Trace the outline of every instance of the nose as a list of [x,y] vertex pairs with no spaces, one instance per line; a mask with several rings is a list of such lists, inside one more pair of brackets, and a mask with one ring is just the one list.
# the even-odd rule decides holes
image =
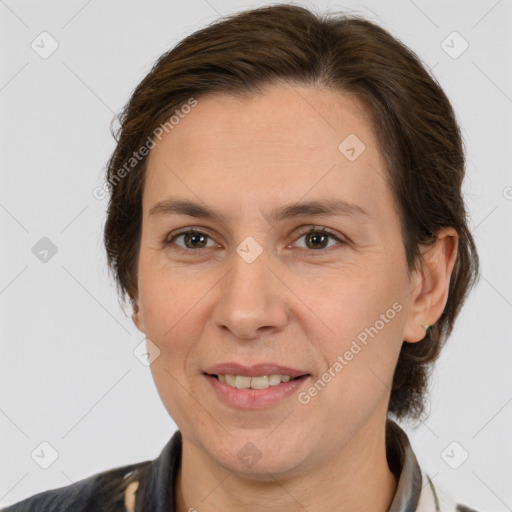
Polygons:
[[285,326],[288,318],[288,310],[286,302],[289,293],[287,288],[277,276],[275,271],[269,267],[268,262],[262,253],[252,264],[244,260],[238,253],[234,253],[230,267],[218,289],[218,295],[213,311],[213,317],[216,327],[231,332],[232,336],[238,339],[253,339],[279,331]]

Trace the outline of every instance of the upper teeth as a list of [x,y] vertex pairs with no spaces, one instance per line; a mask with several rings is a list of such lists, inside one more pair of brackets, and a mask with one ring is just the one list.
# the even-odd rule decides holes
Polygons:
[[233,387],[240,389],[263,389],[280,384],[282,382],[287,382],[291,380],[291,376],[287,375],[275,375],[252,377],[246,376],[224,375],[218,375],[218,380],[221,382]]

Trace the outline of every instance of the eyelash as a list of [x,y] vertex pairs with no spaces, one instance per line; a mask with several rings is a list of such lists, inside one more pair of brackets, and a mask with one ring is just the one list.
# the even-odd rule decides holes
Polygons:
[[[318,234],[322,234],[331,238],[339,242],[338,245],[343,246],[348,242],[323,227],[310,226],[303,230],[297,235],[299,239],[304,236],[311,233]],[[213,239],[206,233],[202,232],[199,228],[190,227],[166,236],[162,243],[163,247],[167,248],[172,245],[174,240],[180,236],[188,234],[193,234],[204,235],[211,239]],[[211,248],[206,248],[190,249],[185,247],[175,246],[180,250],[192,253],[206,250]],[[314,249],[309,249],[309,252],[313,252],[322,253],[333,248],[331,247],[316,250]],[[302,248],[300,249],[308,250],[308,248]]]

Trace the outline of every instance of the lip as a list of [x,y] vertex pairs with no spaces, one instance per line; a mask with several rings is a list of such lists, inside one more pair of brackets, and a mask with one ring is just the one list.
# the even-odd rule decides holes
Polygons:
[[232,362],[225,362],[207,368],[204,372],[209,375],[216,375],[220,374],[225,375],[237,375],[251,377],[255,377],[267,375],[288,375],[293,378],[310,374],[306,371],[292,368],[272,363],[262,363],[251,366],[247,366]]
[[[246,410],[259,410],[268,408],[274,405],[296,393],[301,386],[310,379],[311,375],[303,375],[296,379],[263,389],[238,389],[221,382],[214,375],[203,374],[203,376],[212,388],[219,399],[223,403],[231,408]],[[261,367],[256,370],[253,366],[249,371],[262,371]],[[273,370],[277,369],[274,365]],[[234,374],[241,375],[239,372]],[[291,369],[286,369],[287,372]],[[289,375],[289,373],[282,374]]]

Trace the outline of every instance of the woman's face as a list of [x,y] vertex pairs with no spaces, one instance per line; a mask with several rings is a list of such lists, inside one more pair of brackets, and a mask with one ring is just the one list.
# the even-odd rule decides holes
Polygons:
[[[269,473],[294,475],[324,463],[335,453],[383,431],[394,369],[403,340],[418,341],[425,335],[411,308],[418,280],[409,280],[400,225],[367,111],[357,97],[321,88],[274,86],[265,93],[245,100],[218,94],[199,98],[196,106],[150,151],[143,197],[143,222],[138,273],[138,313],[133,316],[138,327],[160,351],[150,368],[163,403],[187,442],[210,463],[256,478]],[[273,364],[295,370],[302,378],[261,389],[237,389],[208,374],[244,375],[243,369],[212,368],[227,362],[250,368],[261,364],[258,376],[294,373]],[[184,214],[164,201],[187,201],[198,205]],[[267,386],[270,380],[250,378],[237,378],[236,385]],[[353,206],[327,211],[328,203],[343,202]],[[200,215],[202,208],[214,209],[221,218]]]

